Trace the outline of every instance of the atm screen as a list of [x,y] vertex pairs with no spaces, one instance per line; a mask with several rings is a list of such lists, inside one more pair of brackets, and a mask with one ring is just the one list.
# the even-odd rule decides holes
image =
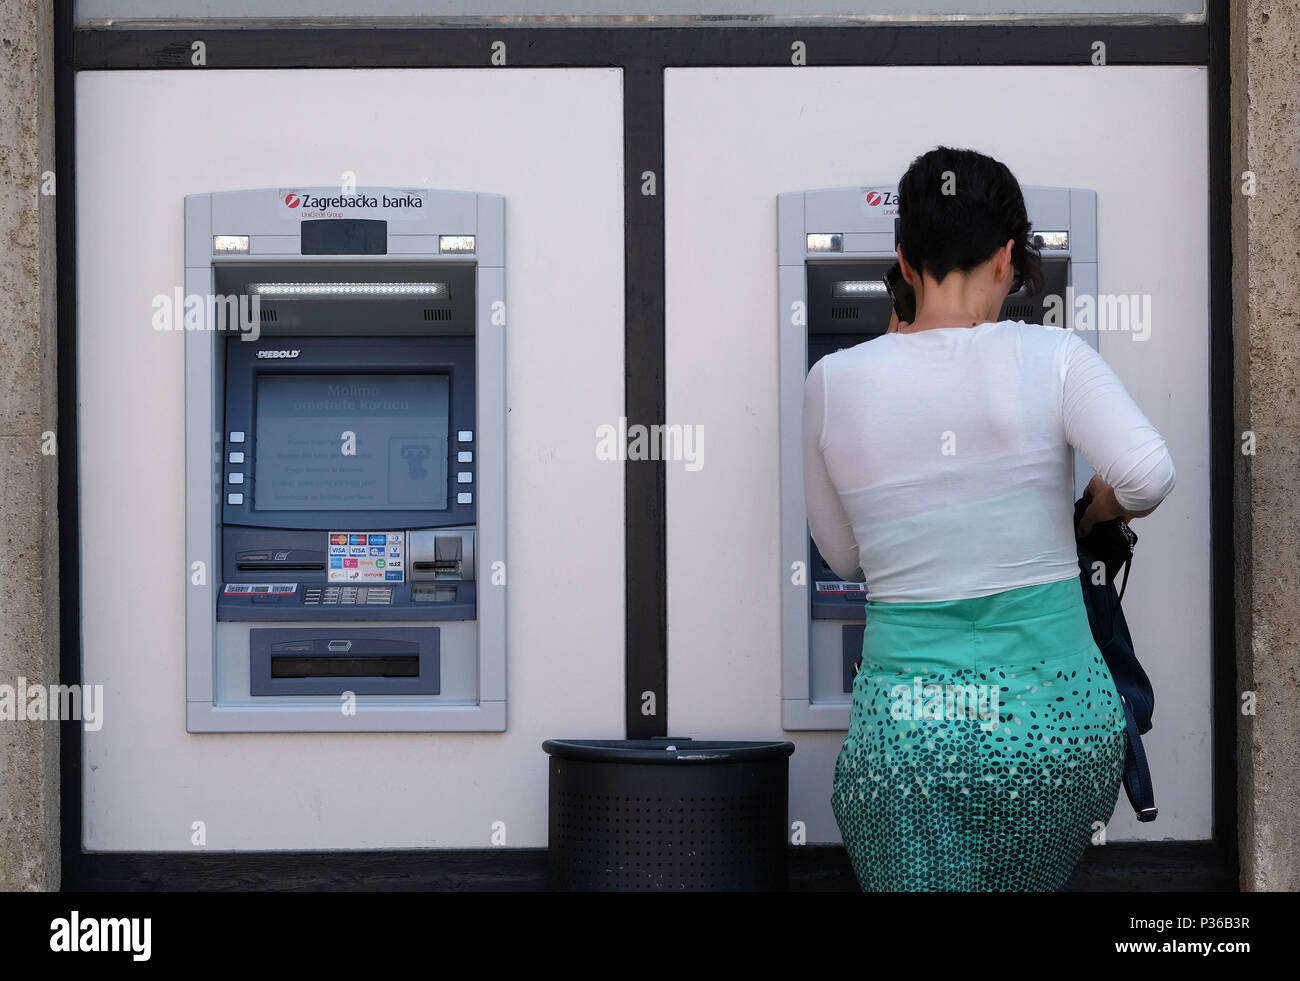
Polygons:
[[259,511],[328,510],[380,511],[448,508],[449,377],[445,374],[265,374],[257,376],[253,501]]

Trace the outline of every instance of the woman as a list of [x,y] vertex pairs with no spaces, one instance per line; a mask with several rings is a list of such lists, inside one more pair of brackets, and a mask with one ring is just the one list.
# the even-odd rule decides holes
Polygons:
[[[1093,835],[1109,821],[1117,800],[1126,748],[1123,711],[1112,679],[1092,637],[1082,597],[1075,539],[1098,521],[1149,515],[1173,488],[1175,473],[1166,445],[1104,361],[1071,331],[995,319],[1018,275],[1034,293],[1041,289],[1041,269],[1019,185],[1004,165],[978,152],[939,147],[914,160],[899,184],[899,262],[918,299],[915,319],[872,341],[823,357],[807,375],[804,406],[805,488],[810,530],[822,555],[839,576],[868,586],[863,658],[853,689],[851,720],[834,772],[832,807],[860,884],[864,890],[1058,890],[1066,884]],[[1078,528],[1073,527],[1072,446],[1094,467],[1091,505]]]

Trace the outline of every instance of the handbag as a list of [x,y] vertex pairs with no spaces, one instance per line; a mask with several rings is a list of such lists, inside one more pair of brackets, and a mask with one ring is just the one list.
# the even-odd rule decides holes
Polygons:
[[[1140,735],[1151,730],[1154,705],[1154,693],[1150,682],[1136,657],[1131,636],[1120,604],[1127,582],[1137,535],[1120,518],[1097,523],[1085,538],[1076,537],[1083,598],[1094,640],[1110,671],[1125,712],[1127,735],[1127,748],[1123,780],[1126,793],[1140,823],[1154,821],[1158,814],[1149,770]],[[1075,504],[1074,520],[1076,529],[1092,498],[1086,492]],[[1104,583],[1094,583],[1094,565],[1097,561],[1105,566]],[[1114,585],[1122,568],[1124,572],[1123,583],[1117,596]]]

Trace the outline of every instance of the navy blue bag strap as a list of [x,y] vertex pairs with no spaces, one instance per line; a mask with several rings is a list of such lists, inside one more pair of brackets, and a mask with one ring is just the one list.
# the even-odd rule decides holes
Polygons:
[[1140,823],[1156,820],[1158,809],[1154,804],[1154,793],[1148,765],[1135,718],[1131,707],[1121,694],[1121,701],[1125,712],[1128,746],[1125,762],[1123,780],[1126,793]]
[[[1144,823],[1154,821],[1159,813],[1154,803],[1154,790],[1144,749],[1133,709],[1121,693],[1120,695],[1125,714],[1128,748],[1125,761],[1123,780],[1126,793],[1139,821]],[[1112,615],[1112,625],[1114,629],[1115,619],[1127,585],[1131,564],[1131,556],[1124,564],[1124,578]]]

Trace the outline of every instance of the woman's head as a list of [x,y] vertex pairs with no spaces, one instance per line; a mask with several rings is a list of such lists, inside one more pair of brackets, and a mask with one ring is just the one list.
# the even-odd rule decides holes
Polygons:
[[1041,260],[1031,237],[1031,229],[1019,183],[1004,164],[977,151],[940,146],[914,159],[899,183],[899,247],[909,265],[941,282],[950,271],[968,271],[984,263],[1011,240],[1011,264],[1033,294],[1042,289]]

